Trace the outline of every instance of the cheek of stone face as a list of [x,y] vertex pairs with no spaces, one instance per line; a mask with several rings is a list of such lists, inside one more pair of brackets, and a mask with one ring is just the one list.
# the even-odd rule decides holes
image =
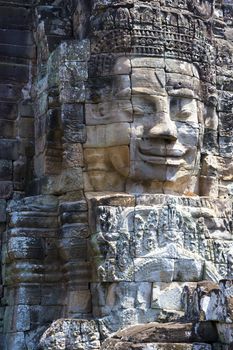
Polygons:
[[139,139],[143,136],[144,128],[144,124],[143,126],[142,122],[134,122],[133,124],[132,122],[131,129],[131,142],[132,144],[132,140],[139,138],[137,139]]
[[114,100],[110,102],[110,101],[104,103],[92,104],[86,104],[85,109],[86,121],[86,125],[98,125],[114,123],[125,122],[131,122],[133,118],[133,112],[132,105],[130,100]]
[[181,120],[189,122],[194,122],[194,123],[198,121],[198,109],[197,102],[194,98],[178,97],[172,97],[171,95],[170,100],[170,113],[171,119],[176,120]]
[[113,124],[100,125],[86,126],[87,134],[87,140],[85,144],[84,143],[84,148],[93,148],[108,147],[117,146],[128,145],[130,141],[130,123],[111,123]]
[[129,155],[129,147],[127,146],[121,146],[117,147],[112,147],[108,148],[107,153],[108,151],[109,160],[116,171],[125,177],[128,177],[129,173],[130,156]]
[[84,150],[84,157],[88,172],[89,171],[94,171],[98,170],[99,171],[108,171],[109,166],[108,157],[107,153],[105,148],[88,148]]
[[197,123],[177,122],[176,123],[178,139],[179,142],[188,149],[195,147],[197,147],[199,142],[199,126]]
[[178,134],[178,142],[183,146],[186,151],[184,157],[184,161],[181,168],[186,169],[192,170],[197,162],[198,157],[199,153],[199,140],[200,136],[199,129],[197,124],[190,125],[186,123],[184,123],[176,122]]

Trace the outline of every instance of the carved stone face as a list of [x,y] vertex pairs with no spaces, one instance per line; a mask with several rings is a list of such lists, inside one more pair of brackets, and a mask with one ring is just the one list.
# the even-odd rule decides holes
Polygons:
[[[198,191],[196,181],[199,169],[199,160],[201,140],[203,105],[200,101],[199,94],[201,90],[199,77],[194,65],[180,61],[151,58],[119,58],[115,64],[113,72],[113,81],[109,94],[105,92],[105,99],[102,95],[100,102],[96,104],[88,104],[86,110],[87,126],[86,159],[90,169],[95,169],[94,163],[102,151],[102,159],[99,163],[99,175],[100,179],[101,166],[107,180],[107,172],[111,173],[114,179],[114,172],[118,174],[120,182],[130,183],[150,184],[156,184],[158,191],[162,188],[181,193]],[[93,157],[93,147],[99,147],[97,156]]]

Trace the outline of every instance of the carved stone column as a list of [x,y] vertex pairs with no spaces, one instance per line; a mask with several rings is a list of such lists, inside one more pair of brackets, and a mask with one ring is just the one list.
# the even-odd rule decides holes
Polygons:
[[58,219],[57,221],[57,199],[52,196],[35,196],[13,201],[8,205],[9,223],[3,249],[3,275],[4,293],[3,298],[5,307],[4,324],[4,332],[7,336],[6,341],[7,348],[12,349],[26,349],[26,343],[33,345],[43,331],[46,324],[61,316],[64,303],[63,297],[64,293],[61,267],[59,260],[57,245]]

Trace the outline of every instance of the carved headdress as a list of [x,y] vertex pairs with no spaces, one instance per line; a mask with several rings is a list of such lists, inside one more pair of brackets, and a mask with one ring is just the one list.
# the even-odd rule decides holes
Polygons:
[[214,0],[151,0],[153,1],[119,0],[115,1],[109,0],[96,0],[93,4],[92,9],[91,24],[90,22],[93,59],[95,62],[92,67],[102,64],[102,68],[109,66],[108,61],[110,58],[109,54],[130,54],[134,55],[175,58],[196,63],[202,67],[202,80],[213,81],[213,77],[210,71],[215,55],[212,43],[212,18],[214,10]]

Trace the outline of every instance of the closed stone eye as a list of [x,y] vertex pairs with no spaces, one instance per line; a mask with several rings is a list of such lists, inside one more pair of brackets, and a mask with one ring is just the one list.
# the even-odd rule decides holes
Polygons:
[[192,114],[192,99],[186,98],[171,98],[170,103],[170,112],[172,117],[185,119],[186,118],[190,117]]
[[192,112],[187,110],[182,110],[176,114],[176,117],[179,118],[185,118],[183,119],[190,117],[192,114]]
[[134,106],[133,109],[134,114],[137,115],[144,115],[144,111],[143,108],[142,108],[139,106]]

